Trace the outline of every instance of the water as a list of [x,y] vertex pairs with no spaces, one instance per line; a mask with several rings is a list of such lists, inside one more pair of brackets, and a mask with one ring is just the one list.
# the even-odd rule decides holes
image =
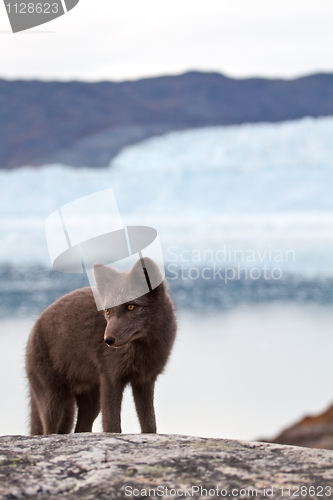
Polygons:
[[[202,308],[195,311],[178,312],[179,328],[177,341],[170,361],[165,372],[158,380],[156,390],[156,411],[159,432],[185,434],[212,437],[251,439],[272,437],[285,426],[290,424],[306,413],[320,412],[331,402],[333,377],[331,366],[333,308],[313,304],[306,307],[283,302],[271,304],[251,306],[243,306],[223,312],[208,313]],[[0,434],[24,434],[28,432],[27,418],[28,410],[26,384],[24,374],[24,348],[34,317],[4,319],[0,321],[1,342],[0,359],[1,374],[0,381],[0,397],[3,402],[0,417]],[[122,415],[123,432],[140,432],[130,390],[126,390]],[[101,423],[99,419],[93,428],[97,431],[101,430]]]

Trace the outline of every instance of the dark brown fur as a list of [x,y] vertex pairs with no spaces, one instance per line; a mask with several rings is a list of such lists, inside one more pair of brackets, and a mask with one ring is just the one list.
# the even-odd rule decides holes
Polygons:
[[[154,386],[157,377],[164,369],[176,335],[176,323],[173,306],[164,280],[156,289],[139,298],[109,309],[109,316],[103,311],[98,311],[90,288],[79,289],[59,299],[45,310],[37,321],[29,337],[26,353],[26,368],[30,386],[31,408],[31,434],[69,433],[73,430],[76,405],[78,410],[75,432],[89,432],[101,408],[103,417],[103,431],[108,432],[121,432],[121,421],[120,416],[123,391],[127,384],[131,385],[142,432],[156,432],[154,405]],[[108,269],[108,277],[120,287],[140,263],[139,261],[129,273],[121,273],[113,269]],[[107,283],[95,273],[100,295],[107,294]],[[111,336],[114,344],[111,348],[103,341]],[[133,312],[126,309],[129,304],[135,304]]]

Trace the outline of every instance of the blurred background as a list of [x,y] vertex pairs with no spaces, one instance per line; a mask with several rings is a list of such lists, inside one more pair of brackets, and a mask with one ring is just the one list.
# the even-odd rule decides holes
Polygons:
[[[223,0],[195,1],[125,1],[120,4],[102,0],[95,5],[81,0],[74,10],[44,26],[12,35],[4,6],[0,8],[0,78],[0,360],[0,434],[27,434],[28,401],[24,367],[24,350],[29,331],[40,313],[56,298],[89,282],[84,275],[63,275],[52,270],[45,238],[45,218],[68,201],[112,187],[124,224],[149,225],[157,229],[162,244],[169,287],[178,311],[179,334],[170,363],[157,385],[156,407],[159,432],[246,439],[273,438],[283,429],[308,414],[320,414],[332,403],[333,237],[333,33],[331,29],[333,5],[329,0],[286,1],[240,0],[231,3]],[[140,431],[129,390],[124,397],[123,432]],[[333,418],[325,412],[322,446],[332,446]]]

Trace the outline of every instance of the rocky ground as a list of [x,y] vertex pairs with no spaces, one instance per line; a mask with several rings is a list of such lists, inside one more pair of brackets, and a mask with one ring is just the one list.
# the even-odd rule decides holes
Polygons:
[[94,499],[161,497],[173,498],[191,496],[205,498],[224,496],[240,498],[281,498],[295,496],[312,499],[316,497],[328,498],[332,497],[333,479],[333,452],[274,444],[170,435],[118,435],[89,433],[72,435],[57,435],[38,437],[16,436],[5,436],[0,438],[0,499],[28,498],[35,499]]

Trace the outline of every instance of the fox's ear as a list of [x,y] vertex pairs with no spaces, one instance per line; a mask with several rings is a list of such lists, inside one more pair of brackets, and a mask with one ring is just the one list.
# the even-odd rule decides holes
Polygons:
[[159,285],[161,284],[164,279],[164,273],[163,275],[160,268],[151,258],[145,257],[144,260],[145,265],[151,285],[152,289],[154,289]]
[[93,267],[93,272],[98,290],[102,293],[104,292],[106,288],[112,284],[115,278],[119,273],[116,269],[102,264],[95,264]]
[[137,261],[130,272],[130,277],[132,281],[138,284],[142,282],[143,275],[145,277],[145,281],[147,281],[147,276],[148,278],[151,289],[155,289],[159,284],[161,284],[164,278],[157,264],[151,259],[147,257],[144,257]]

